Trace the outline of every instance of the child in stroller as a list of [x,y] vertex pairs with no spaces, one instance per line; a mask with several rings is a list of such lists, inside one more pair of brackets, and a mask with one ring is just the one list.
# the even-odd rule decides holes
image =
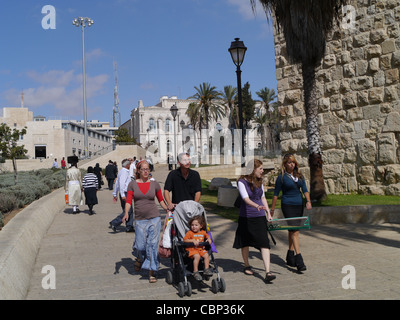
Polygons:
[[[171,259],[172,269],[167,271],[166,280],[167,284],[177,284],[179,297],[183,297],[184,295],[191,296],[192,292],[192,286],[187,276],[192,274],[196,269],[199,274],[195,279],[197,283],[201,283],[202,278],[201,274],[204,274],[204,279],[209,280],[212,276],[211,287],[212,293],[225,292],[226,288],[225,281],[220,275],[216,261],[215,261],[213,252],[217,252],[211,234],[208,229],[207,215],[203,207],[200,203],[191,200],[187,200],[179,203],[174,209],[172,217],[171,234],[172,238]],[[193,239],[188,242],[184,240],[186,234],[190,231],[189,226],[189,221],[192,222],[192,218],[198,217],[199,215],[205,224],[200,223],[205,230],[202,230],[203,236],[206,241],[202,242],[199,241],[199,245],[195,248]],[[193,249],[197,250],[204,247],[207,254],[208,260],[206,265],[206,259],[199,258],[197,263],[193,258],[189,258],[189,251],[186,249]],[[195,269],[195,262],[197,268]]]
[[208,253],[204,246],[199,246],[199,243],[206,242],[206,241],[211,245],[211,240],[205,231],[207,226],[205,220],[202,216],[198,215],[190,219],[189,224],[190,230],[186,234],[184,238],[184,242],[189,243],[193,243],[194,247],[185,248],[187,249],[189,258],[193,259],[193,276],[197,281],[201,281],[202,277],[199,272],[198,268],[201,257],[203,257],[204,261],[204,275],[207,277],[212,277],[213,273],[209,266],[209,261],[210,261]]

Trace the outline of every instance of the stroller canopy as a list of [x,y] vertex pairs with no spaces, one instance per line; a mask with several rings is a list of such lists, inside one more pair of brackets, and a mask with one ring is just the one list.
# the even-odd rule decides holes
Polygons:
[[198,215],[203,215],[206,221],[207,221],[204,208],[200,203],[191,200],[187,200],[179,203],[175,208],[173,215],[173,221],[175,225],[178,235],[177,233],[178,238],[183,239],[185,235],[189,229],[188,223],[191,218]]

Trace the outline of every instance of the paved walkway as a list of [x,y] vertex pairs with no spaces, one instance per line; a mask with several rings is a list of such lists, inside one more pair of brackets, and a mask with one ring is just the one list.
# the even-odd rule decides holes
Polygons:
[[[86,210],[76,215],[71,214],[72,209],[67,207],[57,215],[42,242],[32,274],[30,285],[26,299],[76,299],[80,300],[93,299],[178,300],[221,300],[310,299],[400,299],[400,224],[364,225],[357,224],[312,226],[311,230],[301,231],[301,249],[308,270],[300,274],[285,265],[287,231],[274,231],[274,236],[277,242],[276,246],[272,245],[271,254],[272,270],[278,278],[271,284],[266,284],[262,281],[265,274],[260,254],[255,250],[250,251],[250,260],[255,272],[255,276],[247,276],[242,273],[243,265],[240,251],[232,248],[236,223],[221,218],[210,212],[207,215],[218,251],[214,256],[220,272],[226,283],[226,292],[215,294],[211,292],[211,281],[199,285],[193,281],[193,293],[191,297],[179,298],[176,287],[165,282],[166,273],[170,266],[169,260],[162,259],[158,283],[149,284],[147,271],[135,272],[133,266],[133,258],[131,249],[135,234],[125,232],[123,228],[114,233],[107,225],[120,211],[120,204],[113,204],[111,190],[98,191],[99,203],[94,209],[96,214],[90,217],[86,206],[81,208]],[[54,266],[56,273],[56,289],[43,289],[42,282],[47,273],[41,269],[47,265]],[[344,289],[342,283],[351,285],[350,274],[342,271],[345,266],[353,266],[355,271],[355,289]],[[160,182],[164,182],[168,171],[158,168],[153,176]]]

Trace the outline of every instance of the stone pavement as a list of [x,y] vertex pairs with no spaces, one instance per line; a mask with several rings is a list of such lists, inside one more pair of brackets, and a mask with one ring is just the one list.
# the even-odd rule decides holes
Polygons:
[[[49,300],[53,299],[70,300],[118,300],[122,299],[145,300],[231,300],[302,299],[310,300],[355,299],[400,299],[400,225],[387,223],[378,225],[350,224],[342,225],[313,225],[310,230],[301,230],[300,243],[307,270],[300,274],[285,265],[285,259],[287,247],[287,231],[273,231],[277,246],[271,245],[271,269],[277,277],[272,284],[265,284],[263,280],[265,274],[260,254],[256,249],[250,249],[250,260],[255,272],[254,276],[244,275],[240,250],[233,249],[232,245],[236,228],[236,223],[223,219],[208,211],[207,216],[218,252],[214,254],[221,275],[226,283],[226,292],[215,294],[211,292],[211,281],[199,284],[192,281],[193,291],[192,296],[180,298],[176,287],[166,283],[165,278],[170,266],[169,259],[162,259],[157,283],[149,284],[147,271],[135,272],[133,267],[134,259],[130,252],[135,234],[125,232],[123,228],[114,233],[107,225],[121,210],[119,203],[113,204],[111,190],[98,191],[99,205],[94,206],[95,215],[89,216],[87,206],[82,206],[80,214],[73,215],[71,207],[67,207],[57,214],[51,226],[42,241],[33,271],[26,300]],[[42,282],[49,272],[42,269],[47,265],[54,266],[56,274],[56,289],[43,289]],[[153,176],[163,185],[167,172],[164,168],[157,168]],[[345,266],[354,266],[355,276],[350,279],[351,274]],[[355,288],[344,289],[342,284],[347,285],[355,283]]]

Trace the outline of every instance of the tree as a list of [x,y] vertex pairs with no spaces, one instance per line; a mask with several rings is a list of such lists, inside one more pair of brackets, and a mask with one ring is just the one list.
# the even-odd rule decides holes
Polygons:
[[254,115],[253,121],[257,126],[257,134],[258,132],[261,136],[261,149],[264,150],[266,149],[265,143],[266,141],[265,135],[266,133],[265,127],[268,122],[268,114],[264,112],[264,113],[259,109],[255,116]]
[[236,97],[237,93],[237,88],[230,85],[226,86],[224,86],[224,91],[222,92],[221,93],[224,104],[225,110],[225,114],[229,114],[229,118],[230,126],[233,126],[234,128],[238,128],[239,126],[238,110],[238,106],[235,102]]
[[242,94],[243,118],[245,123],[245,127],[248,128],[248,125],[250,121],[254,118],[255,112],[255,107],[256,101],[252,99],[252,96],[250,90],[250,83],[246,82],[242,90]]
[[22,158],[26,155],[27,151],[24,147],[24,145],[18,146],[17,144],[20,139],[20,137],[26,135],[26,127],[21,130],[13,129],[13,130],[4,123],[0,125],[0,152],[2,157],[6,159],[11,159],[13,164],[14,176],[14,181],[16,186],[18,180],[18,176],[16,159]]
[[193,103],[198,113],[205,117],[203,119],[206,129],[209,129],[209,121],[213,119],[217,120],[223,116],[223,109],[220,103],[222,97],[220,92],[217,91],[215,86],[211,86],[211,84],[203,82],[199,87],[194,87],[197,92],[192,96],[187,99],[193,99],[197,100]]
[[266,133],[265,131],[265,136],[268,136],[268,140],[270,143],[270,145],[266,147],[275,150],[276,136],[278,132],[277,127],[278,122],[277,111],[277,102],[273,102],[277,97],[274,89],[270,89],[265,87],[255,93],[261,98],[267,115],[267,119],[265,123],[267,127]]
[[[279,33],[281,27],[286,43],[286,50],[289,60],[293,63],[297,63],[301,64],[302,70],[304,103],[306,116],[306,125],[310,174],[310,191],[311,199],[316,200],[322,200],[326,198],[326,194],[323,176],[320,135],[318,124],[318,110],[316,100],[315,71],[322,59],[325,53],[326,43],[326,37],[333,27],[334,19],[338,20],[340,6],[346,4],[347,0],[325,0],[321,1],[303,0],[259,0],[263,7],[268,17],[274,14]],[[255,10],[255,0],[250,0],[253,10]]]
[[133,141],[129,134],[128,130],[125,128],[120,128],[115,132],[116,140],[115,138],[116,143],[127,142],[129,142],[128,143]]

